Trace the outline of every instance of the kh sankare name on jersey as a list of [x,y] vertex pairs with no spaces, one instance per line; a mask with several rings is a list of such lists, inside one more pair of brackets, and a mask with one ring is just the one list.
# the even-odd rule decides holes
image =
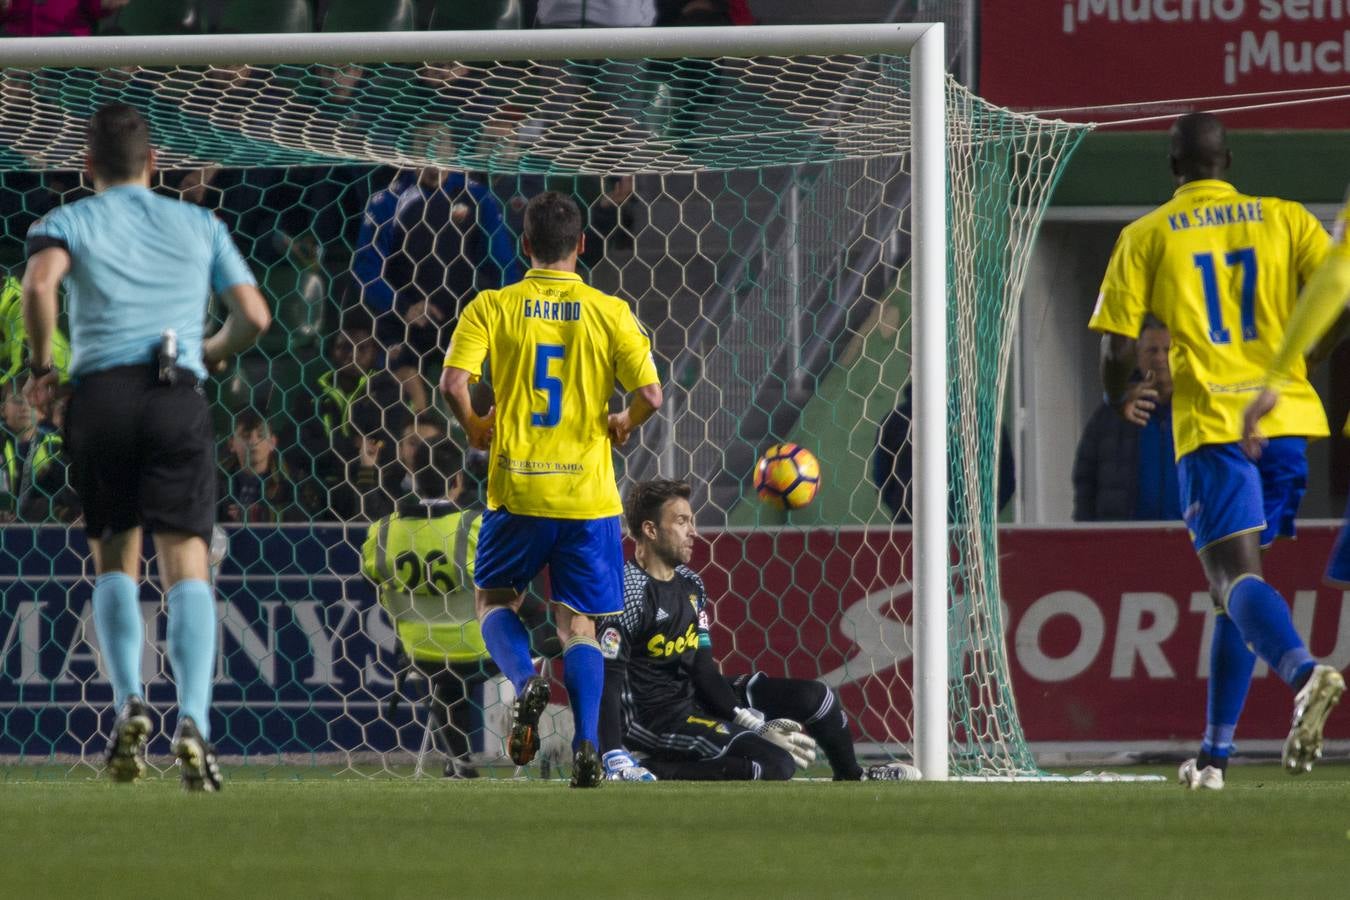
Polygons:
[[1261,199],[1240,202],[1196,207],[1191,210],[1183,210],[1167,216],[1168,224],[1172,231],[1179,231],[1183,230],[1248,222],[1264,222],[1264,217]]

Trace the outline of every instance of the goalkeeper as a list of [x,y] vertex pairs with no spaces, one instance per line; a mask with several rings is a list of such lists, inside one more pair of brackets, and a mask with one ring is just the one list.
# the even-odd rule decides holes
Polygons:
[[[785,780],[814,761],[818,746],[823,749],[837,780],[860,780],[866,775],[856,760],[847,721],[834,693],[819,681],[767,677],[761,673],[729,679],[722,675],[712,652],[705,590],[700,577],[687,567],[696,534],[688,483],[657,479],[637,484],[626,499],[625,519],[635,542],[634,557],[624,568],[624,609],[620,615],[602,620],[596,627],[606,667],[600,725],[606,775],[614,780],[756,780]],[[909,766],[875,766],[865,777],[904,779],[918,776]],[[624,743],[647,754],[643,769],[626,750]]]

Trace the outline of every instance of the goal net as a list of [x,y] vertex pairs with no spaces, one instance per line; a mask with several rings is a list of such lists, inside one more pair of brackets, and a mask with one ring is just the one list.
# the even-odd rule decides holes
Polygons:
[[[146,114],[159,158],[154,189],[213,209],[228,225],[274,310],[275,324],[260,344],[208,385],[222,461],[216,587],[221,623],[212,735],[226,760],[261,766],[305,764],[369,773],[439,772],[454,728],[482,767],[501,764],[510,688],[484,663],[466,683],[467,701],[452,711],[440,699],[446,665],[408,647],[404,627],[426,604],[386,610],[361,565],[369,527],[413,487],[417,445],[456,437],[434,385],[456,312],[476,290],[518,277],[522,204],[545,188],[573,194],[589,216],[582,272],[593,285],[629,300],[651,333],[668,403],[622,456],[621,487],[656,476],[690,480],[702,539],[694,559],[712,598],[714,647],[727,673],[821,678],[839,693],[862,756],[907,759],[913,754],[913,430],[912,254],[923,238],[946,241],[946,385],[950,539],[947,690],[949,759],[954,774],[1016,774],[1036,771],[1018,722],[1002,637],[995,529],[1009,446],[1000,440],[1013,323],[1031,244],[1051,189],[1084,130],[996,109],[953,82],[945,84],[947,233],[915,235],[911,65],[905,53],[849,49],[807,28],[792,53],[751,50],[662,59],[672,38],[652,31],[647,50],[619,60],[558,52],[560,34],[492,35],[495,61],[483,61],[463,35],[425,35],[422,56],[348,53],[302,39],[280,63],[226,64],[200,40],[149,39],[134,53],[86,67],[31,65],[0,70],[0,266],[21,275],[25,230],[47,211],[90,194],[82,173],[84,121],[101,104],[124,101]],[[99,768],[114,710],[100,669],[91,607],[92,567],[59,450],[60,403],[34,413],[41,431],[0,466],[0,757],[86,775]],[[751,483],[757,455],[782,440],[808,447],[822,462],[823,486],[811,506],[785,513],[758,502]],[[140,594],[148,624],[144,677],[159,728],[151,754],[165,760],[174,699],[158,587],[148,579]],[[560,704],[546,718],[544,764],[569,761],[570,718]],[[560,685],[556,643],[542,621],[534,630],[535,652]],[[229,58],[284,58],[264,36]],[[479,461],[468,458],[466,508],[475,504]],[[0,309],[0,329],[18,321],[13,294]],[[409,568],[435,576],[435,561],[412,559]],[[6,392],[18,377],[5,356]]]

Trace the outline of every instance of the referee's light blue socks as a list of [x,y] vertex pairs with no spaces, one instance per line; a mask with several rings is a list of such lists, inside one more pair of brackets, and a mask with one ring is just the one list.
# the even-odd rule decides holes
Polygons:
[[186,580],[176,583],[168,594],[167,652],[178,692],[179,717],[191,716],[204,739],[210,740],[209,714],[216,657],[217,619],[212,590],[206,582],[198,580]]
[[535,674],[530,654],[529,634],[516,612],[507,606],[496,606],[488,609],[480,619],[480,629],[482,637],[492,659],[515,688],[517,695],[522,691],[526,681]]
[[140,679],[142,651],[145,640],[144,625],[139,606],[139,590],[137,582],[125,573],[116,572],[99,575],[96,579],[93,594],[94,622],[105,672],[113,688],[115,708],[119,711],[129,696],[145,697]]
[[1235,729],[1248,693],[1256,656],[1246,645],[1237,626],[1228,615],[1220,613],[1216,617],[1211,647],[1206,730],[1201,746],[1201,754],[1209,756],[1211,760],[1225,759],[1231,754]]
[[1228,614],[1241,632],[1242,639],[1289,685],[1297,689],[1311,672],[1315,662],[1294,627],[1288,605],[1278,592],[1258,576],[1248,575],[1240,578],[1230,590],[1227,600]]
[[575,731],[572,745],[574,752],[583,740],[590,740],[596,748],[600,747],[598,735],[598,722],[604,675],[604,660],[598,644],[594,638],[573,636],[568,642],[563,657],[565,669],[564,679],[574,720]]

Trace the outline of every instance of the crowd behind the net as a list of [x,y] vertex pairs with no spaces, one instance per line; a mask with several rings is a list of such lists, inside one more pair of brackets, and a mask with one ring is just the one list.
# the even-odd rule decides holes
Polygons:
[[[222,217],[270,290],[282,323],[260,353],[244,359],[220,393],[221,519],[227,522],[371,519],[389,511],[412,482],[395,449],[422,439],[454,439],[433,385],[459,308],[478,290],[511,282],[525,270],[517,249],[521,211],[529,197],[547,188],[571,190],[590,216],[586,270],[611,253],[633,252],[634,222],[633,177],[502,175],[494,177],[435,164],[400,170],[353,165],[330,167],[195,168],[162,173],[159,190],[212,209]],[[473,120],[473,139],[522,144],[504,156],[524,158],[530,133],[507,97],[486,89],[491,69],[429,62],[409,70],[412,85],[430,90],[426,115],[407,137],[408,156],[442,162],[463,157],[464,119]],[[79,511],[61,470],[59,425],[63,400],[50,409],[33,411],[35,432],[16,431],[6,439],[16,460],[0,486],[0,516],[71,521]],[[317,117],[342,118],[347,129],[369,128],[379,114],[372,104],[379,75],[368,66],[323,67]],[[872,475],[896,521],[909,521],[909,411],[903,398],[880,432]],[[265,71],[241,65],[212,68],[203,79],[218,101],[211,121],[237,119],[245,108],[284,102],[284,91]],[[638,72],[578,63],[556,73],[578,107],[592,104],[621,115],[631,111]],[[24,192],[24,210],[36,215],[85,192],[73,174],[11,175],[5,187]],[[706,13],[707,3],[685,3],[684,14]],[[1000,507],[1013,488],[1000,474]],[[302,307],[301,321],[287,323],[287,308]],[[40,80],[20,85],[37,95],[47,88]],[[128,74],[128,84],[157,74],[142,70]],[[1011,453],[1004,440],[1003,468],[1011,473]],[[691,83],[690,97],[706,93]],[[689,106],[707,113],[711,103]],[[295,284],[276,287],[288,275]]]
[[[223,523],[372,519],[388,513],[412,487],[408,464],[416,444],[458,439],[434,386],[459,310],[477,291],[517,281],[527,266],[517,255],[524,201],[549,186],[544,176],[488,177],[435,166],[347,175],[351,180],[333,183],[334,170],[222,170],[206,190],[197,171],[163,173],[158,190],[173,196],[187,195],[221,214],[255,267],[280,320],[271,339],[217,386],[220,455],[219,518]],[[75,522],[79,503],[67,486],[60,446],[67,391],[60,392],[48,408],[32,408],[22,399],[20,367],[4,379],[4,425],[0,441],[0,519]],[[631,179],[566,179],[591,209],[587,266],[632,244],[632,209],[622,209],[631,192]],[[62,203],[77,199],[85,191],[55,177]],[[316,216],[299,197],[327,193]],[[354,248],[349,262],[328,262],[348,241]],[[361,183],[384,186],[357,204]],[[307,309],[315,289],[326,315]],[[486,460],[470,456],[470,468],[483,475]],[[0,317],[17,310],[17,303],[0,302]],[[271,210],[284,194],[297,202]]]
[[[632,176],[547,178],[541,175],[488,176],[434,165],[409,170],[352,165],[327,168],[195,168],[160,173],[156,190],[213,209],[226,223],[267,287],[295,271],[292,291],[269,290],[284,326],[286,301],[307,306],[291,328],[276,329],[263,351],[245,358],[216,394],[220,455],[219,518],[226,523],[369,519],[388,513],[413,484],[408,465],[416,445],[456,439],[433,385],[459,308],[478,290],[512,282],[525,270],[517,248],[521,214],[528,198],[546,189],[568,189],[589,212],[589,251],[580,262],[589,269],[608,253],[633,249]],[[31,409],[21,397],[20,366],[1,376],[6,413],[0,435],[0,520],[78,522],[80,507],[66,476],[60,431],[70,390],[60,391],[47,408]],[[410,68],[408,82],[425,113],[404,149],[414,158],[443,161],[456,156],[454,118],[471,120],[477,139],[529,141],[519,130],[520,111],[486,87],[491,67],[428,63]],[[578,22],[569,4],[543,1],[529,15],[538,27],[748,24],[748,11],[739,0],[673,0],[641,5],[643,21],[632,21],[633,9],[598,4]],[[209,122],[239,126],[249,110],[278,113],[289,92],[281,74],[242,65],[211,67],[200,81]],[[120,32],[116,12],[135,0],[105,0],[98,5],[0,0],[0,31],[13,36]],[[314,67],[315,117],[341,120],[348,130],[370,127],[379,114],[378,66]],[[23,213],[9,217],[7,232],[21,235],[33,218],[89,193],[76,172],[5,173],[4,189],[21,195]],[[594,99],[617,108],[634,84],[634,68],[611,71],[582,61],[554,74],[576,102]],[[12,73],[4,87],[35,115],[61,92],[59,80],[32,73]],[[132,68],[103,74],[111,87],[126,93],[164,93],[166,72]],[[0,332],[6,350],[23,344],[18,326]],[[486,462],[470,457],[469,466],[481,477]],[[315,5],[317,29],[329,3]],[[44,166],[42,147],[33,166]]]

